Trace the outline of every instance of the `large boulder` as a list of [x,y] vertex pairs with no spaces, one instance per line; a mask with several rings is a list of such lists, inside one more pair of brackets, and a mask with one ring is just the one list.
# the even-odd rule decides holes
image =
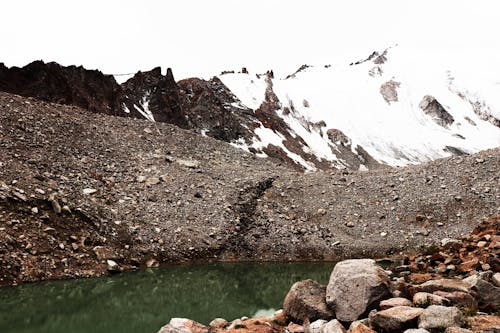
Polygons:
[[389,309],[380,311],[376,313],[370,317],[370,323],[372,327],[378,332],[401,332],[406,329],[412,328],[417,326],[419,316],[423,313],[424,309],[405,306],[398,306]]
[[302,323],[307,318],[312,322],[318,319],[322,319],[326,320],[334,318],[334,314],[332,310],[329,309],[325,301],[326,287],[310,279],[297,282],[293,285],[284,300],[283,307],[284,312],[287,318],[295,322]]
[[448,307],[437,305],[432,305],[425,309],[419,319],[418,326],[419,328],[423,328],[431,331],[434,330],[443,330],[449,327],[461,327],[463,324],[463,318],[462,314],[458,308],[454,307]]
[[379,301],[391,297],[390,288],[390,280],[388,274],[381,268],[376,265],[374,260],[368,259],[354,259],[340,262],[336,265],[331,275],[326,291],[326,302],[335,313],[337,319],[341,321],[351,322],[357,319],[368,310],[379,305]]
[[500,288],[495,286],[491,283],[485,280],[479,275],[475,275],[467,278],[462,281],[468,284],[473,292],[477,295],[478,306],[480,310],[494,311],[498,311],[500,308]]

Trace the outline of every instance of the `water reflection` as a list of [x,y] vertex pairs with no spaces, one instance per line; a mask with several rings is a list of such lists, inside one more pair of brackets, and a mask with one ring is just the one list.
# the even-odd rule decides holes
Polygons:
[[10,333],[51,332],[94,333],[129,332],[154,332],[172,317],[187,317],[205,323],[216,317],[222,317],[229,320],[244,316],[272,313],[274,309],[280,308],[287,291],[294,282],[306,278],[311,278],[322,283],[327,283],[333,264],[329,263],[216,263],[206,264],[172,266],[151,270],[122,274],[106,278],[53,282],[24,285],[18,287],[0,289],[0,332]]

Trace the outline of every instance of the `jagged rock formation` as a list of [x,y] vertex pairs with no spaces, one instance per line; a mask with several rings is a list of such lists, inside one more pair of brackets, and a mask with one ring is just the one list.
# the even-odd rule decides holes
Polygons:
[[120,103],[121,89],[112,75],[103,75],[100,71],[86,69],[74,66],[65,67],[53,62],[47,63],[40,61],[35,61],[22,68],[14,67],[8,68],[0,62],[0,90],[28,97],[34,97],[45,101],[78,106],[93,112],[115,115],[122,115]]

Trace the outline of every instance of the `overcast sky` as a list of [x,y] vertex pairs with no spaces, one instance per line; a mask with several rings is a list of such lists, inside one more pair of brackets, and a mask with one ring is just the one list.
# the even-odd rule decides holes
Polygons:
[[160,66],[164,69],[171,66],[177,79],[193,76],[210,76],[226,69],[239,69],[243,66],[257,72],[273,69],[279,73],[291,72],[303,64],[323,65],[336,62],[340,58],[362,58],[370,53],[398,43],[435,52],[471,52],[497,54],[500,61],[500,13],[498,1],[422,0],[416,1],[394,0],[297,1],[293,0],[174,0],[136,0],[3,0],[1,4],[0,35],[0,61],[9,66],[22,66],[34,60],[56,61],[64,65],[81,65],[90,69],[99,69],[106,73],[128,73]]

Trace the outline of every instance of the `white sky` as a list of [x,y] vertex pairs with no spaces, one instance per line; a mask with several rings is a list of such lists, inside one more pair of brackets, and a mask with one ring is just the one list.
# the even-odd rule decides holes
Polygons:
[[147,70],[157,66],[173,68],[176,79],[192,76],[208,76],[217,74],[222,70],[239,69],[243,66],[258,73],[273,68],[278,75],[292,72],[303,63],[321,65],[334,63],[340,58],[356,60],[366,56],[374,50],[380,50],[397,43],[434,52],[484,54],[500,58],[500,1],[422,0],[347,0],[341,1],[241,0],[134,0],[3,0],[1,4],[0,37],[0,61],[9,66],[22,66],[34,60],[56,61],[64,65],[78,65],[112,74]]

